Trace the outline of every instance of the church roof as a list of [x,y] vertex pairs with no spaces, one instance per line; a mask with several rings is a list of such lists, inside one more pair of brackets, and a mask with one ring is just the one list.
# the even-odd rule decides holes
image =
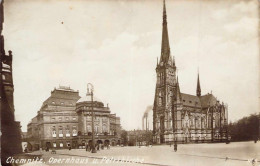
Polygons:
[[208,93],[209,94],[204,95],[200,97],[202,108],[214,105],[216,104],[217,100],[213,95]]
[[192,107],[201,107],[203,108],[214,105],[217,103],[217,99],[211,94],[209,94],[209,93],[200,97],[193,95],[182,93],[181,92],[183,106],[184,105]]
[[199,97],[198,96],[182,93],[181,93],[183,106],[184,105],[195,107],[201,107],[201,102]]

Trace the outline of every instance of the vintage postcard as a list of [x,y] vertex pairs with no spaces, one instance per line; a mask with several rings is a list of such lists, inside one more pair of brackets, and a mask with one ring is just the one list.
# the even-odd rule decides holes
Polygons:
[[238,166],[260,166],[260,157],[259,50],[259,1],[254,0],[99,0],[1,0],[0,10],[1,96],[1,165],[37,165],[41,166],[50,165],[113,165],[117,166],[132,165],[184,166],[217,166],[221,165]]

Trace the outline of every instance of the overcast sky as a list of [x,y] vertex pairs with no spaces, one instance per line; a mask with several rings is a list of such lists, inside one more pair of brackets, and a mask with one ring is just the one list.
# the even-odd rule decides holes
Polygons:
[[[45,99],[49,97],[52,90],[60,85],[65,85],[80,91],[81,96],[86,95],[86,87],[88,82],[92,83],[95,88],[94,95],[105,103],[109,103],[111,111],[121,117],[121,123],[124,129],[132,129],[141,128],[141,119],[146,107],[153,104],[156,78],[155,68],[157,58],[160,54],[162,27],[162,0],[142,1],[119,0],[89,1],[78,0],[74,1],[68,0],[6,0],[4,6],[5,14],[4,31],[6,51],[12,50],[14,56],[13,60],[14,84],[15,88],[14,95],[16,118],[22,125],[22,130],[26,132],[26,125],[37,113]],[[197,71],[199,66],[202,95],[211,92],[220,100],[228,104],[229,112],[229,119],[233,121],[253,113],[259,112],[259,51],[258,28],[258,0],[236,0],[195,1],[185,0],[166,0],[166,4],[170,45],[172,54],[175,58],[178,71],[181,92],[192,94],[196,92]]]

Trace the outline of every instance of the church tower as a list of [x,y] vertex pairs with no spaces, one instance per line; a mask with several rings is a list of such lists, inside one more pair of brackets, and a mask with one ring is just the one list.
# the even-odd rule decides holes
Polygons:
[[174,59],[171,57],[169,41],[167,23],[167,16],[166,11],[165,0],[164,0],[163,7],[162,39],[161,48],[161,54],[159,62],[156,67],[157,79],[156,86],[154,103],[153,112],[153,126],[154,142],[159,143],[163,143],[169,139],[167,133],[172,132],[172,109],[174,104],[174,100],[176,95],[176,68]]

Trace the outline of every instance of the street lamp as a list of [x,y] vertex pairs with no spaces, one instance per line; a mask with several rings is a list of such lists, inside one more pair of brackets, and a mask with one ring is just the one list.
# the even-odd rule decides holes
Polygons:
[[87,95],[91,95],[91,104],[92,120],[92,153],[96,153],[97,152],[95,148],[95,139],[94,134],[95,136],[94,125],[94,118],[93,103],[93,96],[94,86],[90,83],[88,83],[87,86]]

